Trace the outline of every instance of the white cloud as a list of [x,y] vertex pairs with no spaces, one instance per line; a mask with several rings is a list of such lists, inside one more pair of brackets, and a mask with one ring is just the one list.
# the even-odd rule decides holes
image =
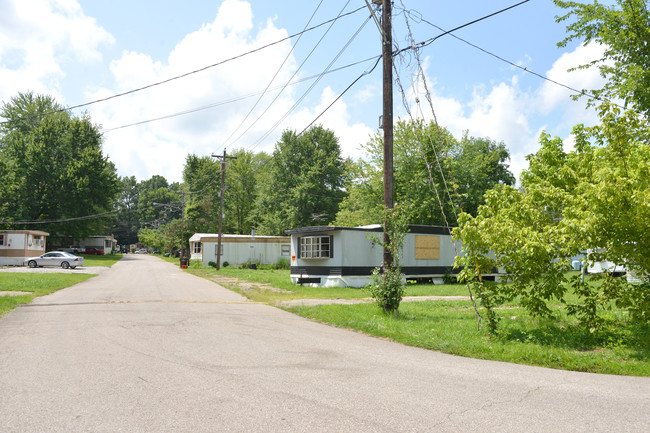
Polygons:
[[[605,82],[604,78],[600,76],[598,68],[581,69],[570,71],[570,69],[586,64],[603,56],[604,49],[602,45],[594,43],[586,46],[581,45],[571,52],[564,53],[553,64],[550,70],[546,71],[546,77],[551,80],[577,90],[601,88]],[[539,91],[537,104],[541,113],[547,114],[556,109],[565,108],[569,105],[571,95],[577,93],[547,80],[541,87]]]
[[[186,154],[193,153],[201,156],[221,152],[225,146],[230,153],[237,148],[270,153],[285,128],[301,131],[337,96],[328,88],[323,92],[317,106],[287,114],[295,103],[294,86],[287,87],[273,103],[271,108],[262,115],[279,91],[271,89],[253,109],[259,93],[265,89],[290,51],[291,43],[287,41],[255,53],[172,82],[93,106],[91,110],[92,119],[108,129],[128,124],[210,105],[218,105],[213,108],[138,126],[106,132],[104,148],[122,176],[135,175],[140,181],[158,173],[171,181],[181,181]],[[186,36],[177,44],[164,62],[155,62],[145,53],[126,52],[111,64],[111,71],[120,91],[136,88],[234,57],[286,37],[286,30],[277,28],[272,20],[267,20],[262,27],[253,26],[253,17],[249,3],[238,0],[226,0],[221,5],[214,20]],[[341,99],[317,122],[335,131],[340,140],[344,156],[360,156],[358,144],[367,140],[371,130],[365,126],[351,122],[346,104]],[[290,56],[271,85],[272,89],[288,81],[297,66],[294,57]],[[97,99],[110,93],[106,88],[87,95],[87,99]]]
[[[544,131],[564,137],[566,150],[571,150],[573,142],[569,133],[573,126],[580,123],[593,124],[598,120],[594,110],[585,110],[586,100],[573,101],[571,96],[574,92],[548,81],[540,82],[539,86],[528,92],[521,90],[519,85],[520,75],[513,75],[510,80],[474,86],[471,99],[463,101],[458,98],[440,95],[436,81],[427,76],[427,83],[430,91],[438,122],[450,130],[458,138],[466,131],[472,136],[487,137],[498,142],[504,142],[511,154],[510,169],[518,177],[523,169],[527,168],[526,156],[537,151],[539,147],[539,136]],[[570,68],[587,63],[602,56],[602,46],[579,46],[574,51],[562,54],[553,64],[547,73],[547,78],[577,89],[602,87],[603,81],[596,69],[567,72]],[[422,79],[409,89],[409,100],[414,111],[416,97],[421,101],[425,119],[431,119],[432,115],[425,98]]]
[[0,5],[0,80],[0,100],[7,101],[21,91],[31,90],[52,95],[60,102],[64,102],[61,94],[60,81],[65,75],[62,64],[66,59],[74,59],[83,63],[101,60],[99,45],[113,43],[113,37],[92,18],[85,16],[76,0],[1,0]]
[[360,145],[369,141],[369,137],[376,132],[362,123],[351,123],[350,115],[346,104],[343,98],[339,99],[328,110],[327,108],[338,96],[328,85],[321,94],[320,103],[313,109],[304,109],[292,116],[291,123],[295,125],[300,125],[298,132],[300,132],[325,110],[327,110],[313,125],[322,125],[326,128],[332,130],[339,139],[342,156],[357,159],[365,156]]

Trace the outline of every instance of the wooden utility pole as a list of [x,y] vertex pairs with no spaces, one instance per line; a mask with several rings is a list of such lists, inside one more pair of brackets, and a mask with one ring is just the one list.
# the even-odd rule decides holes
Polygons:
[[221,260],[222,236],[223,205],[224,199],[225,178],[226,166],[226,159],[235,159],[237,157],[227,156],[226,149],[224,149],[223,156],[212,154],[212,157],[215,157],[221,159],[221,177],[220,200],[220,204],[218,222],[218,239],[216,255],[216,269],[220,270]]
[[[184,242],[184,226],[185,204],[185,190],[183,190],[182,197],[181,214],[182,218],[181,227],[181,258],[187,256],[185,247]],[[191,256],[191,253],[188,255]]]
[[[391,0],[382,0],[382,42],[383,64],[383,115],[384,149],[384,207],[392,210],[394,203],[393,170],[393,74],[392,38],[391,21],[392,21]],[[387,268],[392,267],[393,261],[392,251],[384,247],[384,264]],[[384,233],[383,240],[385,245],[389,245],[390,239],[386,229],[386,222],[384,219]]]

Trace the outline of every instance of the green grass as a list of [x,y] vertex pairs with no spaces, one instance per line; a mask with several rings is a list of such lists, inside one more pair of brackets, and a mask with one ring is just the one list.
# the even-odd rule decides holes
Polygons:
[[110,267],[122,258],[122,254],[112,254],[108,255],[81,255],[84,259],[84,266],[101,266]]
[[[402,302],[399,317],[386,316],[375,304],[336,305],[287,307],[285,309],[301,316],[336,326],[355,330],[371,335],[389,339],[405,344],[462,356],[570,370],[608,374],[650,376],[650,326],[631,322],[623,312],[614,308],[607,317],[608,327],[594,334],[579,326],[575,318],[567,316],[563,307],[553,305],[554,317],[550,319],[534,318],[513,302],[497,309],[500,319],[498,336],[487,335],[485,314],[483,314],[483,329],[478,329],[476,315],[471,301],[436,301]],[[289,271],[281,270],[223,268],[219,271],[192,265],[189,272],[215,281],[256,301],[278,305],[280,301],[296,299],[355,299],[369,297],[367,290],[348,288],[311,288],[290,284]],[[465,285],[408,284],[405,296],[446,295],[468,296]]]
[[578,371],[624,375],[650,376],[650,331],[648,326],[623,322],[618,322],[605,332],[596,336],[577,326],[573,321],[561,315],[554,320],[533,320],[523,309],[508,309],[503,315],[498,336],[490,337],[483,331],[478,331],[476,317],[470,302],[425,302],[401,303],[399,318],[385,316],[375,304],[331,305],[312,307],[294,307],[286,309],[299,315],[339,327],[353,329],[370,335],[387,338],[405,344],[462,356]]
[[[235,281],[219,281],[219,283],[256,301],[272,303],[285,300],[302,299],[360,299],[370,297],[369,292],[363,289],[333,287],[329,288],[319,287],[310,287],[292,284],[290,280],[290,275],[288,270],[259,269],[255,270],[248,269],[227,267],[217,271],[215,269],[196,266],[191,266],[188,271],[200,277],[211,279],[234,278],[257,284],[252,287],[243,287]],[[405,296],[423,296],[430,295],[447,296],[451,295],[460,296],[467,296],[467,289],[462,285],[442,285],[424,284],[420,285],[408,284]],[[278,290],[265,289],[264,286],[269,286]]]
[[0,316],[1,316],[14,309],[21,304],[28,304],[36,297],[46,295],[89,279],[96,275],[86,274],[38,273],[39,274],[29,273],[0,272],[0,291],[15,291],[30,292],[29,294],[14,296],[0,296]]

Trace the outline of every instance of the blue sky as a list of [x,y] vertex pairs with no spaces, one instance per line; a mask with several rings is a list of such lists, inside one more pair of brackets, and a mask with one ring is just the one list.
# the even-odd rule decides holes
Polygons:
[[[170,78],[226,60],[302,31],[310,19],[313,26],[366,5],[364,0],[280,0],[188,0],[182,1],[0,0],[0,100],[6,102],[20,90],[51,94],[68,107],[81,104]],[[171,181],[180,181],[186,154],[206,155],[239,149],[271,152],[283,129],[302,130],[360,75],[370,70],[374,62],[366,62],[314,79],[336,58],[332,70],[381,54],[379,33],[366,8],[336,21],[329,31],[327,25],[233,61],[160,86],[83,108],[105,131],[104,149],[121,176],[136,176],[140,181],[158,173]],[[584,101],[572,102],[571,92],[503,62],[451,36],[444,36],[418,51],[438,121],[458,138],[464,133],[504,142],[512,154],[511,169],[517,176],[526,165],[525,156],[536,151],[539,133],[544,130],[563,138],[570,149],[572,125],[595,122],[594,113],[586,110]],[[575,88],[595,88],[602,83],[597,71],[566,72],[568,68],[591,61],[600,55],[600,47],[571,45],[561,50],[556,45],[565,35],[564,25],[556,23],[554,17],[561,13],[550,0],[534,0],[460,30],[454,34],[504,59]],[[517,3],[517,0],[466,1],[400,0],[394,2],[394,42],[401,48],[411,45],[406,26],[407,19],[417,43],[441,34],[435,25],[448,30]],[[345,156],[363,157],[361,146],[377,129],[381,98],[381,65],[360,80],[317,121],[337,133]],[[414,55],[409,54],[395,61],[410,104],[424,100],[424,83],[413,79],[418,70]],[[395,117],[408,118],[396,87]],[[186,111],[194,112],[134,126],[124,126]],[[428,105],[422,105],[421,117],[432,118]],[[303,80],[283,88],[291,80]]]

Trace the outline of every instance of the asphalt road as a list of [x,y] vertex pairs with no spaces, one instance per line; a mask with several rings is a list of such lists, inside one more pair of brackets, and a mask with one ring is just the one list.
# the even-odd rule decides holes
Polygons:
[[97,277],[40,299],[0,319],[0,432],[422,432],[650,432],[650,379],[576,373],[456,357],[401,345],[305,320],[273,307],[253,303],[209,281],[194,277],[155,257],[130,255]]

